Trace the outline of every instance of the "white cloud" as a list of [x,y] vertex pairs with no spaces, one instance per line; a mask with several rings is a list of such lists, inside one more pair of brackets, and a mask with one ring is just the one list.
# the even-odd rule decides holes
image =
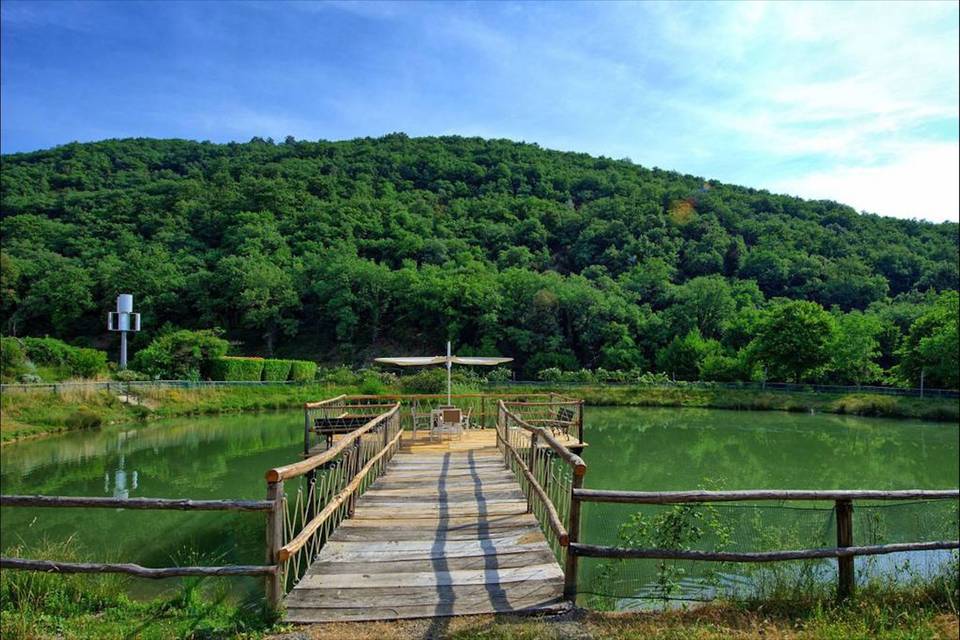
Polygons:
[[960,147],[956,144],[933,144],[903,150],[896,161],[881,166],[861,167],[857,166],[837,167],[770,184],[769,189],[807,198],[835,200],[852,206],[858,210],[904,218],[921,218],[936,221],[958,221],[960,209],[960,191],[957,186],[960,169]]

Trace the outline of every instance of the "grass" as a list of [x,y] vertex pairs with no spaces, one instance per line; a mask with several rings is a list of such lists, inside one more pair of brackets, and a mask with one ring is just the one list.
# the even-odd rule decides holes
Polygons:
[[[37,435],[94,427],[104,424],[189,415],[207,415],[298,408],[305,402],[345,393],[400,393],[398,389],[368,382],[360,386],[336,386],[323,384],[246,386],[213,388],[145,388],[138,391],[138,403],[125,403],[113,393],[78,388],[53,393],[49,391],[4,393],[0,402],[0,441],[9,442]],[[605,387],[601,385],[558,389],[545,385],[541,387],[514,387],[488,388],[489,392],[530,393],[552,390],[582,398],[590,405],[717,408],[747,410],[778,410],[800,412],[815,412],[960,422],[960,403],[954,399],[923,399],[860,393],[838,394],[700,388],[683,386],[669,387]],[[480,389],[460,385],[457,392],[475,392]]]
[[[26,640],[55,638],[67,640],[125,638],[159,639],[178,638],[259,638],[274,622],[263,610],[260,601],[233,604],[229,598],[230,584],[225,578],[214,581],[195,578],[182,579],[168,595],[146,602],[135,601],[126,594],[130,579],[116,574],[92,575],[64,575],[35,572],[5,570],[0,573],[0,635],[5,640]],[[12,548],[4,554],[19,557],[54,558],[65,561],[79,560],[70,540],[55,544],[43,542],[30,549]]]
[[[590,612],[580,609],[559,616],[539,617],[508,615],[474,616],[433,621],[415,620],[392,622],[331,624],[308,627],[293,637],[320,640],[391,640],[438,637],[460,640],[581,640],[594,639],[617,640],[717,640],[740,639],[823,640],[905,640],[954,639],[958,637],[958,619],[956,609],[926,588],[901,591],[868,591],[846,604],[837,604],[829,600],[767,601],[760,603],[718,603],[695,608],[654,613],[624,613]],[[292,636],[276,635],[278,639]]]

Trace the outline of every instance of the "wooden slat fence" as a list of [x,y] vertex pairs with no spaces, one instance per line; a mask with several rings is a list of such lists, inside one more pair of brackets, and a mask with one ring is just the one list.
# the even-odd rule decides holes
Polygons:
[[[266,471],[267,500],[275,504],[267,529],[267,562],[277,570],[268,578],[266,593],[268,603],[273,607],[279,606],[282,597],[305,573],[325,542],[341,522],[352,515],[356,499],[384,470],[387,464],[399,448],[401,435],[399,403],[394,403],[386,410],[372,417],[362,426],[343,436],[328,450],[300,461]],[[285,483],[298,479],[295,497],[288,509]],[[336,401],[315,409],[333,406],[342,399]]]
[[[570,598],[575,592],[577,569],[574,558],[567,553],[569,545],[576,542],[579,529],[579,508],[575,512],[572,498],[574,490],[581,487],[587,467],[583,459],[558,442],[550,430],[528,423],[515,413],[515,409],[524,410],[523,403],[499,400],[498,404],[497,441],[507,466],[513,471],[528,501],[528,511],[534,513],[559,561],[564,565],[565,577],[564,594]],[[527,406],[538,407],[544,403],[533,401]]]

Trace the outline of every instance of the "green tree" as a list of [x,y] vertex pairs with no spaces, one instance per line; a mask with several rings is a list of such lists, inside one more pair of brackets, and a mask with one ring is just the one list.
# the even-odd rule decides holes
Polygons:
[[853,382],[859,386],[863,383],[878,380],[883,371],[876,361],[880,354],[878,337],[883,329],[882,324],[878,317],[855,311],[837,316],[837,329],[829,349],[831,356],[829,371],[835,382]]
[[835,322],[832,316],[816,303],[805,301],[781,301],[769,309],[759,324],[757,336],[751,345],[751,350],[758,362],[767,367],[769,375],[775,379],[791,379],[798,383],[813,372],[830,362],[830,348],[835,334]]
[[658,353],[657,364],[662,371],[669,373],[672,377],[683,380],[695,380],[700,379],[701,369],[705,361],[709,358],[718,356],[722,354],[722,347],[718,341],[705,339],[695,327],[682,337],[677,336]]
[[956,291],[948,291],[940,295],[933,307],[912,324],[900,350],[901,363],[896,367],[896,372],[902,380],[913,385],[919,385],[922,371],[926,386],[954,389],[960,387],[960,341],[958,341],[958,322],[960,322],[960,298]]
[[136,353],[131,363],[133,369],[161,379],[188,380],[198,380],[207,373],[207,368],[210,362],[225,355],[229,346],[228,342],[219,337],[219,332],[215,330],[205,330],[199,331],[179,330],[158,337],[145,348]]

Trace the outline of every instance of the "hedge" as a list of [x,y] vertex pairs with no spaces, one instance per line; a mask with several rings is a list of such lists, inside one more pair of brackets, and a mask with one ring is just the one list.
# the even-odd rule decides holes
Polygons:
[[292,361],[279,359],[266,359],[262,361],[264,365],[263,367],[262,378],[265,381],[287,381],[291,371]]
[[107,359],[106,352],[88,348],[75,347],[57,339],[51,338],[45,338],[25,337],[23,341],[27,358],[35,364],[45,366],[57,368],[71,376],[83,378],[92,378],[107,368]]
[[210,371],[211,379],[223,381],[260,381],[263,373],[265,360],[260,358],[231,357],[227,356],[213,359],[210,364]]
[[317,364],[311,361],[295,360],[291,360],[290,380],[301,382],[313,381],[316,375],[317,369]]

